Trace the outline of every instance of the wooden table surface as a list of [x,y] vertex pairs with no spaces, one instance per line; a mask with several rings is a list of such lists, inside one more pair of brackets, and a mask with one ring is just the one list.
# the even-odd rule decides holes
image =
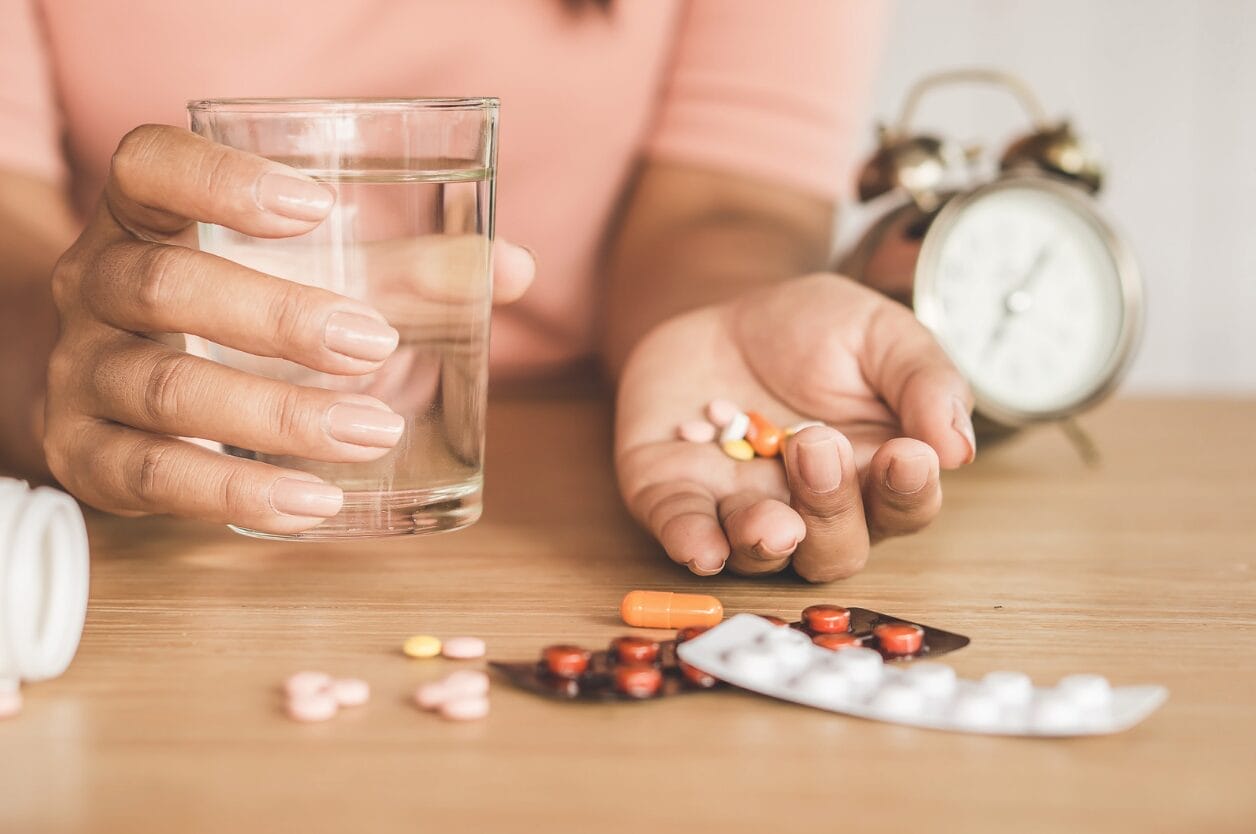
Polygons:
[[[28,687],[25,713],[0,725],[0,832],[425,832],[1104,831],[1173,832],[1256,831],[1256,401],[1120,401],[1085,419],[1106,458],[1100,471],[1083,468],[1058,431],[1039,430],[983,452],[973,468],[948,476],[943,516],[925,534],[880,545],[864,573],[834,586],[809,586],[788,575],[765,581],[693,577],[671,565],[622,512],[609,472],[608,406],[588,396],[499,401],[491,410],[487,512],[470,530],[434,537],[334,545],[260,543],[214,527],[173,521],[90,518],[94,557],[89,618],[78,658],[62,679]],[[968,634],[972,645],[947,658],[966,677],[1011,667],[1048,683],[1069,672],[1099,671],[1117,683],[1167,684],[1170,702],[1145,723],[1122,735],[1074,740],[1005,739],[918,730],[842,717],[730,690],[640,704],[568,705],[538,699],[495,679],[489,720],[457,725],[417,711],[407,700],[415,685],[457,667],[453,660],[406,660],[398,645],[410,633],[482,635],[495,659],[527,658],[556,640],[597,645],[622,632],[616,603],[631,588],[697,590],[721,596],[727,610],[795,615],[807,603],[831,601],[877,609]],[[374,687],[373,702],[324,725],[299,725],[283,717],[276,685],[288,672],[309,667],[366,677]]]

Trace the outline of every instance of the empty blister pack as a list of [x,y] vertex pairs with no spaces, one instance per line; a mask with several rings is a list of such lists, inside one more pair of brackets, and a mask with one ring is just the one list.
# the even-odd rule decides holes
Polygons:
[[1116,733],[1138,724],[1165,701],[1168,691],[1162,686],[1111,687],[1106,679],[1097,675],[1072,675],[1052,687],[1034,687],[1026,674],[995,671],[979,681],[958,679],[952,667],[937,662],[921,662],[905,666],[887,664],[875,650],[856,647],[833,652],[817,646],[798,630],[777,627],[764,618],[743,613],[676,647],[679,660],[735,686],[784,700],[859,717],[933,729],[1001,735],[1062,737]]

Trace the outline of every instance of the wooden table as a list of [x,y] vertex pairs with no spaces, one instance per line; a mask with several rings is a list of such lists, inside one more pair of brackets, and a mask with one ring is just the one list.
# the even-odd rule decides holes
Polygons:
[[[94,559],[90,615],[79,656],[64,678],[28,688],[24,715],[0,724],[0,832],[298,832],[1077,831],[1185,832],[1256,831],[1256,401],[1127,401],[1110,404],[1086,420],[1106,458],[1101,471],[1086,470],[1057,431],[1040,430],[984,452],[976,466],[946,478],[946,510],[926,534],[880,545],[864,573],[840,584],[814,588],[786,575],[766,581],[698,579],[671,565],[623,514],[609,472],[608,407],[594,398],[554,395],[544,400],[498,402],[491,412],[487,515],[474,528],[447,536],[327,546],[254,542],[213,527],[162,520],[91,519]],[[708,591],[722,598],[728,610],[795,615],[806,603],[833,601],[879,609],[968,634],[973,644],[949,658],[964,676],[1013,667],[1046,682],[1079,670],[1106,673],[1115,683],[1158,682],[1169,686],[1170,702],[1145,724],[1118,736],[1060,741],[991,738],[924,731],[856,720],[729,691],[641,704],[564,706],[495,684],[492,715],[485,723],[453,724],[417,711],[407,700],[416,683],[452,670],[455,661],[404,659],[398,645],[411,632],[483,635],[494,658],[526,658],[558,639],[596,645],[623,631],[616,605],[626,590],[639,587]],[[305,666],[364,676],[375,686],[372,704],[320,725],[298,725],[283,717],[276,686],[284,675]]]

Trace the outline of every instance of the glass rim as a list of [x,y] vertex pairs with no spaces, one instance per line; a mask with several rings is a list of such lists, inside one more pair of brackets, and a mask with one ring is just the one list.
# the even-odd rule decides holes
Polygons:
[[240,97],[236,98],[215,98],[187,100],[186,107],[189,112],[213,111],[218,112],[260,113],[271,115],[305,115],[322,112],[365,113],[370,112],[444,110],[473,112],[499,109],[500,99],[496,97],[432,97],[426,98],[358,97],[327,98],[311,97]]

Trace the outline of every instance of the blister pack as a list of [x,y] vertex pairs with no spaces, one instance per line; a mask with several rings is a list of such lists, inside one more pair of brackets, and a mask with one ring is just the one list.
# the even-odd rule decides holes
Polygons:
[[795,629],[781,628],[762,617],[742,613],[677,647],[678,660],[735,686],[780,699],[848,715],[925,728],[996,735],[1064,737],[1116,733],[1141,722],[1165,701],[1168,691],[1162,686],[1111,687],[1105,677],[1090,674],[1068,676],[1052,687],[1034,687],[1027,675],[1015,672],[992,672],[980,681],[958,679],[953,668],[940,663],[924,662],[901,666],[885,662],[879,653],[861,646],[828,652]]

